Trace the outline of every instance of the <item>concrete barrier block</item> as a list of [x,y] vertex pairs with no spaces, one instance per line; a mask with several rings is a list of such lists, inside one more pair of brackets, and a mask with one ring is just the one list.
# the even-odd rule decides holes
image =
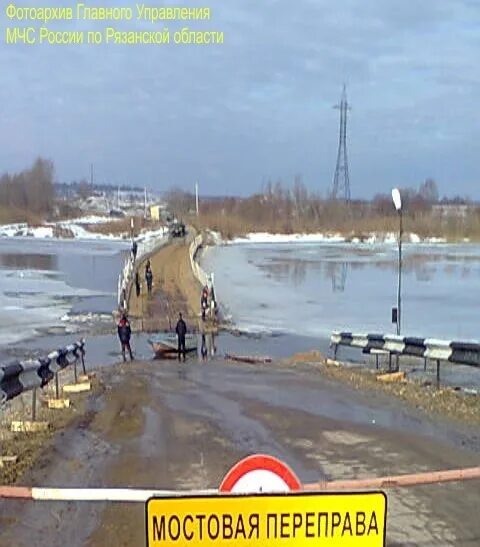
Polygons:
[[377,377],[377,381],[385,382],[389,383],[396,382],[402,382],[406,381],[406,375],[404,371],[399,371],[401,372],[390,373],[379,375]]
[[25,433],[29,433],[42,432],[48,430],[49,426],[49,422],[43,422],[21,421],[12,421],[10,429],[13,432]]
[[89,382],[84,382],[80,383],[67,385],[64,385],[63,388],[64,393],[76,393],[85,392],[91,390],[91,383]]
[[48,398],[47,403],[49,409],[62,409],[69,408],[70,406],[70,400],[68,399],[49,399]]
[[4,466],[7,464],[11,464],[13,465],[17,463],[18,457],[18,456],[14,455],[16,456],[0,456],[0,468],[6,467]]
[[95,378],[96,374],[94,372],[90,372],[86,374],[81,374],[78,376],[78,380],[80,383],[87,382],[92,379]]

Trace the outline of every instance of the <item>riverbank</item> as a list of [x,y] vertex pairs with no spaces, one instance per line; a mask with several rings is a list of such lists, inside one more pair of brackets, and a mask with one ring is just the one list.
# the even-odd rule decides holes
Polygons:
[[[202,214],[198,217],[190,213],[177,204],[177,213],[200,230],[214,230],[220,232],[227,239],[244,236],[249,233],[263,232],[275,234],[318,233],[340,234],[348,239],[365,237],[369,234],[398,233],[398,218],[390,197],[379,210],[372,204],[356,202],[347,203],[339,201],[310,201],[299,208],[289,201],[287,192],[284,197],[276,200],[266,195],[259,195],[244,199],[231,199],[223,201],[202,199]],[[467,238],[472,241],[480,241],[480,224],[479,207],[473,204],[461,206],[443,204],[417,208],[405,203],[403,211],[403,226],[405,234],[415,234],[422,240],[430,238],[442,238],[451,242],[460,242]]]
[[442,417],[460,424],[467,424],[480,427],[480,396],[476,394],[466,394],[448,386],[442,386],[439,390],[431,383],[410,379],[408,368],[404,368],[405,378],[390,382],[380,381],[376,378],[389,370],[372,370],[360,365],[347,364],[326,358],[319,352],[314,351],[294,355],[290,358],[282,361],[284,365],[316,370],[322,375],[333,380],[342,382],[366,393],[380,393],[397,400],[409,407],[419,410],[431,417],[438,419]]
[[[12,432],[9,427],[12,421],[27,421],[31,419],[32,391],[28,391],[8,402],[0,414],[0,457],[11,457],[16,460],[10,463],[0,464],[0,485],[6,485],[18,483],[31,469],[37,467],[42,455],[48,453],[57,435],[63,436],[62,432],[68,428],[73,429],[83,429],[87,416],[87,401],[92,396],[96,396],[102,392],[104,387],[97,377],[96,373],[89,372],[89,380],[92,391],[68,394],[69,407],[60,409],[48,409],[48,400],[56,398],[54,382],[47,384],[37,395],[35,423],[46,424],[46,428],[33,432]],[[74,384],[74,372],[68,368],[59,372],[59,385]]]

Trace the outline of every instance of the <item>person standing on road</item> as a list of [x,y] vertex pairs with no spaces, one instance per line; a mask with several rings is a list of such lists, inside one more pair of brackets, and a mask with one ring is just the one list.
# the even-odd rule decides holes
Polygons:
[[150,261],[148,261],[147,264],[145,271],[145,277],[149,296],[151,295],[153,282],[153,274],[150,265]]
[[182,313],[179,313],[179,319],[176,326],[176,332],[178,340],[178,358],[180,362],[182,353],[183,355],[183,359],[185,363],[186,357],[186,352],[185,339],[187,331],[187,327],[185,322],[182,317]]
[[121,349],[124,363],[126,360],[126,350],[130,351],[129,352],[130,358],[133,362],[133,356],[130,344],[131,330],[130,324],[127,317],[126,313],[122,313],[122,315],[117,327],[119,337],[121,345]]
[[207,359],[208,353],[206,338],[206,337],[205,333],[202,334],[201,353],[202,359],[205,360]]
[[138,246],[136,241],[134,240],[133,240],[132,244],[132,248],[131,250],[134,263],[135,261],[137,256]]
[[214,288],[213,283],[210,290],[210,311],[211,319],[215,321],[216,320],[217,312],[218,310],[216,301]]
[[139,297],[141,292],[140,277],[138,271],[135,274],[135,280],[136,294],[137,298]]
[[208,308],[208,288],[205,284],[205,286],[202,291],[201,298],[201,306],[202,320],[205,321],[206,316],[206,312]]

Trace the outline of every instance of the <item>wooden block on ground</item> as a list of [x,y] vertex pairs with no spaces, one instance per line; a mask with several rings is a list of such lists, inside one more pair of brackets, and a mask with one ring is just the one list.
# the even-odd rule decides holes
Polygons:
[[84,382],[82,383],[66,385],[63,386],[63,391],[66,393],[78,393],[88,391],[91,389],[91,383],[89,382]]
[[34,432],[42,432],[48,430],[49,426],[49,422],[43,422],[21,421],[12,421],[10,429],[13,432],[27,433]]
[[70,406],[70,400],[68,399],[49,399],[47,400],[48,408],[51,409],[62,409],[69,408]]
[[90,372],[86,374],[80,374],[78,377],[78,381],[82,383],[83,382],[87,382],[92,379],[95,378],[96,374],[95,372]]
[[327,358],[325,362],[327,364],[325,365],[334,366],[340,366],[340,362],[335,360],[329,359]]
[[18,456],[0,456],[0,468],[2,468],[6,465],[4,464],[14,464],[17,462],[18,458]]
[[400,371],[402,372],[388,373],[377,376],[377,380],[383,382],[401,382],[406,381],[406,375],[404,371]]

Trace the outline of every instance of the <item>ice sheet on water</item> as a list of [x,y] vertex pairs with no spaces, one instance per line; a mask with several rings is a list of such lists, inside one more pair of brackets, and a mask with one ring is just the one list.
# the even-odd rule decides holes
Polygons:
[[[63,331],[72,329],[74,323],[84,323],[82,313],[87,315],[85,322],[99,318],[88,313],[106,313],[113,309],[115,304],[117,278],[123,259],[124,249],[130,247],[123,244],[103,241],[93,242],[21,239],[0,239],[0,311],[2,318],[0,325],[0,345],[13,344],[27,338],[33,337],[52,328],[57,328]],[[78,321],[73,318],[67,322],[61,318],[69,317],[72,313],[79,314]]]
[[0,324],[0,344],[14,343],[22,339],[34,336],[39,330],[50,327],[63,326],[61,318],[70,311],[72,299],[103,295],[102,291],[95,291],[83,288],[74,288],[69,286],[61,279],[51,278],[43,272],[34,271],[18,272],[6,272],[0,269],[0,310],[2,310],[2,320]]

